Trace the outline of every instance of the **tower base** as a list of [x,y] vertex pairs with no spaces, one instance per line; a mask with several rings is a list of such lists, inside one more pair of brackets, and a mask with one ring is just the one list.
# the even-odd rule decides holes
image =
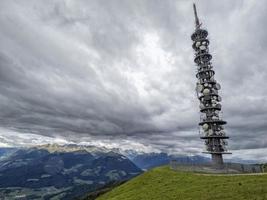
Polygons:
[[224,165],[223,164],[223,159],[222,154],[212,154],[212,161],[213,165],[220,166]]

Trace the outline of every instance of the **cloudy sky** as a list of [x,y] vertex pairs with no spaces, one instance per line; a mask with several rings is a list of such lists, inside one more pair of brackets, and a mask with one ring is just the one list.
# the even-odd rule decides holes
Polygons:
[[[70,142],[144,151],[161,151],[184,154],[199,154],[204,148],[203,141],[199,140],[198,128],[199,114],[198,101],[195,94],[196,68],[193,59],[191,35],[194,30],[194,23],[192,1],[182,0],[134,0],[64,0],[29,0],[25,1],[15,0],[1,0],[0,5],[0,140],[0,146],[25,146],[52,142],[63,143]],[[228,123],[226,127],[227,133],[230,137],[229,148],[234,154],[231,156],[247,159],[267,160],[267,45],[266,12],[267,2],[263,0],[226,0],[220,1],[202,0],[196,1],[201,22],[209,30],[210,48],[216,73],[215,77],[222,86],[220,93],[223,99],[223,117]]]

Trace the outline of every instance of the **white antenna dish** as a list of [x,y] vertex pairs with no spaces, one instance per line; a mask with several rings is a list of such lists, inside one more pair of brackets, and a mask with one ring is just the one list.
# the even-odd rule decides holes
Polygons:
[[209,125],[205,123],[205,125],[204,123],[202,127],[204,131],[207,131],[209,127]]
[[218,83],[216,83],[215,88],[218,90],[222,89],[221,88],[220,84]]
[[206,50],[206,46],[202,45],[198,48],[200,48],[200,50]]
[[210,92],[211,91],[207,88],[206,87],[203,91],[204,96],[205,95],[208,95]]

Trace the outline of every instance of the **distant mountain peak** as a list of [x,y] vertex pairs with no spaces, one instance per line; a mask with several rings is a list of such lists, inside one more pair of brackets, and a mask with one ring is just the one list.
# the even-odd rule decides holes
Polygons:
[[62,144],[51,143],[53,144],[49,144],[39,145],[34,148],[40,149],[44,149],[51,153],[58,152],[70,152],[85,151],[91,153],[105,152],[106,153],[110,151],[109,149],[102,147],[98,147],[91,145],[87,145],[69,144],[60,145]]

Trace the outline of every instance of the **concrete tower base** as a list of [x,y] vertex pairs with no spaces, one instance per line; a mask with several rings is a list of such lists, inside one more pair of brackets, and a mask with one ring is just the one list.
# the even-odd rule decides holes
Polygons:
[[217,166],[222,166],[223,164],[223,159],[222,154],[212,154],[212,163]]

